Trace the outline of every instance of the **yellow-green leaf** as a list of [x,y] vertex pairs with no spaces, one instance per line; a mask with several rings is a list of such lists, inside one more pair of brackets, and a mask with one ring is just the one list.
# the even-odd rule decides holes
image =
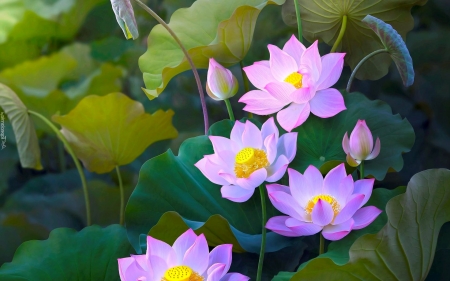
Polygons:
[[[27,168],[31,168],[39,170],[43,168],[40,161],[40,150],[38,140],[34,126],[28,114],[27,108],[13,91],[5,85],[0,84],[0,105],[8,117],[12,125],[16,139],[17,147],[22,167]],[[3,142],[6,141],[4,134],[1,137],[2,148],[4,144]],[[2,115],[2,122],[6,117]]]
[[[266,5],[271,4],[281,5],[286,0],[234,0],[220,1],[198,0],[190,8],[180,9],[173,13],[169,25],[184,45],[197,68],[207,68],[209,58],[214,57],[221,65],[229,66],[239,62],[244,58],[250,47],[257,18],[260,12]],[[144,91],[149,99],[153,99],[161,93],[174,76],[191,68],[190,67],[181,49],[163,26],[157,25],[152,30],[148,39],[148,51],[139,59],[139,65],[143,75],[146,88]]]
[[23,4],[21,0],[2,0],[0,3],[0,43],[6,42],[9,32],[13,29],[14,25],[18,23],[22,17],[25,9]]
[[63,116],[56,115],[51,119],[62,126],[62,132],[69,142],[77,156],[88,170],[98,173],[105,173],[111,171],[115,166],[126,165],[136,159],[148,146],[157,141],[177,137],[177,132],[172,123],[172,117],[174,113],[172,110],[165,111],[159,110],[151,115],[146,113],[141,103],[132,100],[123,94],[119,93],[112,93],[102,97],[94,95],[86,97],[68,114]]
[[[360,60],[373,51],[384,48],[383,44],[376,34],[362,22],[362,19],[369,14],[378,18],[391,25],[404,39],[409,31],[413,28],[414,21],[410,13],[411,9],[414,5],[424,5],[428,0],[391,0],[387,1],[373,0],[350,0],[346,1],[340,0],[299,0],[301,12],[303,31],[303,35],[308,41],[312,42],[318,39],[325,42],[329,45],[333,45],[337,38],[341,28],[343,16],[347,15],[348,21],[345,33],[338,51],[347,53],[344,60],[353,70]],[[387,74],[391,61],[388,54],[379,54],[364,63],[357,73],[356,77],[363,80],[367,79],[376,80]],[[288,0],[283,8],[284,18],[287,24],[296,26],[294,4],[293,0]]]

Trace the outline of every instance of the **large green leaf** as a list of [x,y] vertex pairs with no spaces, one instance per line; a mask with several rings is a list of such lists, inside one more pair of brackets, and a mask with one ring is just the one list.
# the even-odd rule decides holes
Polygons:
[[[33,123],[28,114],[28,110],[27,108],[16,94],[16,93],[6,86],[0,83],[0,105],[8,117],[12,125],[16,139],[17,147],[22,167],[27,168],[31,168],[39,170],[43,168],[40,161],[40,149],[35,129]],[[2,134],[0,137],[1,146],[6,145],[6,137],[2,128]],[[3,112],[1,117],[2,123],[6,118]]]
[[349,257],[349,262],[344,265],[338,265],[328,258],[315,258],[294,276],[292,280],[417,280],[425,280],[432,264],[440,229],[445,222],[450,221],[450,171],[445,169],[435,169],[421,172],[412,177],[404,194],[391,199],[386,206],[386,211],[388,218],[388,223],[376,234],[368,234],[357,239],[350,248]]
[[[209,58],[213,57],[220,63],[227,66],[237,63],[243,59],[250,47],[257,18],[260,12],[266,5],[271,4],[281,5],[286,0],[233,0],[223,1],[197,0],[190,8],[180,9],[173,13],[169,25],[184,45],[197,68],[208,68]],[[139,65],[143,75],[146,87],[144,91],[149,98],[153,99],[161,93],[174,76],[189,69],[190,66],[178,45],[163,26],[157,25],[152,30],[148,38],[148,51],[139,59]]]
[[23,15],[24,11],[24,6],[22,0],[4,0],[0,2],[0,44],[6,41],[9,33],[17,22],[20,20]]
[[128,257],[133,251],[126,238],[126,233],[124,227],[117,225],[112,225],[106,228],[102,228],[98,226],[90,226],[78,232],[74,230],[66,228],[57,229],[51,232],[49,238],[43,241],[29,241],[22,244],[16,252],[12,262],[4,264],[0,269],[0,279],[3,281],[28,280],[26,281],[47,280],[89,280],[96,281],[103,280],[107,281],[116,280],[120,280],[118,272],[117,258]]
[[310,116],[304,124],[293,131],[298,132],[297,147],[297,153],[295,158],[290,167],[302,172],[311,164],[319,168],[324,172],[340,163],[345,162],[346,156],[342,147],[342,140],[345,132],[351,133],[356,124],[358,119],[366,120],[374,138],[379,137],[381,144],[381,151],[377,158],[365,162],[365,174],[374,176],[377,180],[382,180],[390,168],[400,172],[403,166],[403,162],[402,153],[410,151],[414,143],[415,137],[414,131],[408,120],[402,119],[400,115],[393,115],[391,109],[388,104],[379,100],[372,101],[366,98],[363,94],[355,92],[349,94],[344,92],[343,94],[347,110],[343,111],[336,116],[331,118],[324,119],[314,116]]
[[[212,145],[207,136],[200,136],[184,141],[180,148],[178,156],[174,156],[171,150],[147,161],[141,168],[139,181],[127,204],[125,217],[129,240],[136,250],[140,250],[139,238],[141,234],[151,233],[167,242],[171,242],[189,226],[205,234],[211,247],[220,243],[233,243],[235,251],[244,251],[259,252],[261,234],[261,206],[258,191],[245,203],[235,203],[221,197],[220,186],[212,183],[193,165],[205,155],[213,153]],[[274,251],[284,247],[292,240],[273,233],[269,233],[267,247],[268,251]],[[233,123],[227,119],[213,125],[210,129],[210,135],[225,135],[229,137]],[[277,212],[269,203],[268,208],[268,217],[276,216]],[[176,213],[165,213],[173,210],[183,216],[184,220]]]
[[[378,36],[361,21],[367,15],[372,15],[390,24],[404,39],[409,31],[413,28],[414,22],[410,13],[411,9],[414,5],[424,5],[428,0],[392,0],[388,1],[370,0],[351,0],[347,1],[333,0],[299,0],[302,22],[303,34],[306,39],[311,42],[318,39],[325,42],[329,45],[333,45],[339,34],[342,24],[343,16],[347,14],[348,20],[346,30],[340,46],[339,51],[347,53],[344,60],[353,70],[362,58],[376,50],[385,48]],[[376,80],[387,74],[391,61],[388,54],[379,54],[364,63],[355,76],[359,79],[364,79]],[[296,26],[294,4],[293,0],[288,0],[283,8],[284,18],[290,25]]]

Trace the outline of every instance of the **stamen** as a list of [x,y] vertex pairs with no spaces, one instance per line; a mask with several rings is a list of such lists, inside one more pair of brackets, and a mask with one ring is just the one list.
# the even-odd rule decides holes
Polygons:
[[237,178],[247,178],[255,171],[262,168],[269,166],[269,164],[266,153],[260,149],[248,148],[244,148],[236,155],[235,160],[236,161],[234,170]]
[[161,281],[202,281],[205,279],[204,278],[187,266],[177,266],[169,269],[165,272],[164,276]]
[[317,203],[319,199],[323,200],[329,203],[331,206],[334,212],[334,216],[335,216],[341,211],[340,206],[336,199],[332,196],[325,194],[320,194],[310,199],[307,204],[305,210],[307,214],[311,214],[313,209]]
[[293,85],[296,89],[302,88],[302,80],[303,76],[299,73],[298,72],[294,72],[290,74],[284,81]]

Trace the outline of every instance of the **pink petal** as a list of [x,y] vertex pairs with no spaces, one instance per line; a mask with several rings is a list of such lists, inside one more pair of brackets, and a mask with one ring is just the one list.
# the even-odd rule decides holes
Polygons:
[[339,184],[337,188],[331,192],[330,191],[330,195],[334,196],[338,202],[341,206],[341,207],[346,204],[349,198],[353,193],[354,189],[354,183],[352,175],[351,174],[347,176],[339,183]]
[[347,174],[345,168],[345,164],[342,163],[328,172],[324,179],[323,188],[323,193],[328,194],[335,196],[339,194],[336,191],[338,188],[342,180],[347,177]]
[[314,195],[311,193],[309,188],[307,188],[308,184],[308,183],[306,179],[302,174],[297,171],[290,168],[288,169],[289,179],[289,183],[290,191],[293,197],[299,204],[304,209],[308,202]]
[[368,200],[369,200],[372,193],[374,183],[375,179],[364,179],[360,180],[357,180],[354,185],[354,189],[353,194],[363,194],[365,197],[360,206],[361,207],[365,204],[366,204]]
[[218,175],[228,182],[230,184],[235,185],[237,177],[235,176],[234,172],[230,172],[222,170],[219,170]]
[[314,96],[315,92],[312,88],[308,87],[304,87],[299,89],[298,89],[293,92],[291,94],[293,102],[297,103],[298,104],[303,104],[309,102]]
[[254,189],[246,189],[236,185],[231,185],[229,186],[222,186],[221,191],[222,197],[234,202],[238,202],[239,203],[247,201],[253,194],[254,193]]
[[245,124],[239,121],[236,121],[234,125],[230,134],[230,139],[238,145],[238,147],[242,147],[242,135],[244,131],[245,127]]
[[353,219],[352,219],[347,220],[347,221],[337,225],[329,225],[325,226],[322,232],[322,236],[323,235],[325,239],[333,241],[339,240],[343,238],[347,235],[349,234],[353,227],[354,223]]
[[209,181],[219,185],[227,185],[228,181],[219,175],[218,173],[221,168],[221,167],[216,165],[212,163],[206,158],[202,158],[202,159],[198,161],[195,165]]
[[118,263],[120,279],[124,281],[127,280],[136,280],[141,277],[145,277],[149,280],[151,280],[151,272],[147,272],[140,267],[133,257],[126,257],[128,258],[124,258],[118,259]]
[[[228,150],[223,150],[216,153],[216,154],[222,161],[222,163],[218,164],[222,169],[230,173],[233,173],[234,171],[235,159],[237,152],[235,152]],[[209,160],[212,158],[208,158]]]
[[269,60],[260,60],[262,61],[257,61],[253,63],[257,65],[261,65],[265,66],[270,69],[270,64]]
[[295,59],[290,56],[285,52],[281,50],[276,46],[269,44],[268,47],[270,55],[270,67],[272,74],[275,79],[279,81],[283,81],[291,74],[298,71],[298,67]]
[[209,250],[208,245],[206,239],[202,233],[196,239],[194,243],[186,252],[183,261],[183,265],[190,267],[194,271],[201,275],[207,270],[209,259]]
[[301,63],[301,58],[303,53],[306,49],[304,45],[294,36],[296,35],[292,35],[291,37],[286,43],[283,48],[284,53],[285,52],[293,58],[296,62],[299,67]]
[[316,84],[316,89],[319,90],[326,89],[334,85],[339,79],[341,75],[343,67],[345,53],[331,53],[326,55],[321,58],[322,67],[322,71],[319,79]]
[[301,59],[301,63],[303,66],[303,64],[307,66],[311,71],[312,76],[314,80],[314,81],[318,81],[320,77],[320,73],[322,72],[322,63],[318,48],[318,41],[316,40],[312,45],[303,52]]
[[273,135],[267,136],[264,140],[264,145],[269,163],[273,163],[277,155],[277,140],[275,134],[271,134]]
[[294,133],[288,133],[284,134],[279,138],[277,146],[277,151],[279,155],[285,155],[289,161],[290,163],[293,160],[296,154],[297,148],[297,139],[298,133],[296,132],[292,132]]
[[308,190],[308,195],[312,195],[310,196],[313,197],[322,193],[323,187],[323,177],[319,170],[315,167],[315,166],[311,165],[305,170],[304,175],[307,183],[306,187]]
[[141,254],[143,255],[131,255],[134,259],[137,264],[137,265],[140,270],[149,271],[149,264],[147,258],[145,254]]
[[327,202],[321,199],[319,199],[315,205],[312,211],[311,216],[312,222],[320,226],[325,226],[329,224],[330,224],[334,217],[334,213],[332,208],[330,204]]
[[245,129],[242,136],[242,142],[244,147],[249,147],[259,149],[263,148],[262,147],[263,141],[261,135],[261,133],[257,126],[251,122],[247,120],[245,124]]
[[290,195],[291,194],[289,186],[282,185],[278,184],[268,184],[267,186],[266,184],[267,192],[270,193],[278,191],[283,192],[284,192]]
[[265,91],[255,90],[248,92],[242,96],[238,101],[246,104],[244,110],[250,112],[260,115],[265,115],[272,114],[279,111],[281,109],[287,104],[274,98],[272,95]]
[[177,258],[177,264],[182,264],[186,251],[192,246],[197,238],[197,236],[192,229],[188,229],[188,230],[178,237],[174,243],[172,247],[174,250],[176,254]]
[[355,159],[360,160],[365,160],[372,151],[373,147],[373,139],[372,134],[370,130],[366,124],[365,120],[358,120],[356,125],[351,134],[349,142],[351,154]]
[[236,182],[240,187],[251,190],[257,187],[263,183],[266,180],[267,176],[267,171],[265,168],[261,168],[252,173],[248,178],[237,178]]
[[224,276],[227,271],[225,271],[225,265],[223,264],[216,263],[209,268],[207,272],[207,276],[208,276],[206,281],[218,281]]
[[280,155],[275,162],[270,166],[266,168],[268,173],[267,176],[266,181],[269,182],[275,182],[281,179],[285,173],[289,163],[290,163],[288,159],[283,155]]
[[279,132],[273,117],[271,117],[262,125],[261,130],[261,135],[263,140],[264,140],[270,135],[275,134],[275,137],[277,141],[279,137]]
[[166,262],[160,257],[151,255],[148,259],[150,266],[151,270],[153,273],[153,279],[149,279],[152,280],[161,280],[165,273],[168,269],[174,266],[168,266]]
[[165,261],[168,266],[172,266],[172,265],[176,264],[177,257],[175,252],[173,248],[165,242],[155,239],[151,236],[147,236],[147,249],[146,256],[148,260],[150,256],[155,256],[159,257]]
[[266,85],[264,89],[277,100],[285,105],[289,104],[293,101],[291,95],[293,93],[296,91],[296,88],[292,85],[288,83],[282,82],[271,82]]
[[250,278],[246,276],[239,273],[229,273],[227,274],[219,280],[222,281],[246,281],[250,279]]
[[334,116],[340,112],[346,109],[343,98],[341,94],[338,90],[332,88],[321,90],[316,92],[315,96],[311,99],[310,104],[311,108],[311,112],[315,115],[322,118],[328,118]]
[[289,228],[300,236],[306,236],[313,235],[319,232],[323,229],[323,227],[310,222],[305,222],[297,220],[293,218],[289,218],[291,219],[287,219],[285,223],[288,228]]
[[309,103],[300,104],[293,103],[286,108],[282,110],[277,113],[277,119],[280,125],[284,129],[289,132],[304,123],[309,116],[310,112],[310,107]]
[[342,146],[345,153],[348,154],[350,150],[349,143],[349,138],[347,132],[346,132],[343,138],[342,142]]
[[288,228],[285,223],[287,219],[291,219],[290,218],[289,216],[277,216],[269,219],[265,227],[270,230],[281,235],[289,237],[296,237],[299,235]]
[[284,192],[278,191],[274,192],[272,192],[268,194],[271,202],[274,207],[281,212],[294,218],[304,221],[305,219],[305,211],[292,196]]
[[373,150],[366,158],[365,160],[371,160],[375,158],[379,155],[381,146],[380,145],[380,141],[378,137],[377,138],[374,149]]
[[353,229],[356,229],[355,230],[364,228],[374,221],[382,211],[379,209],[373,206],[370,206],[359,209],[354,215],[353,218],[354,222]]
[[209,61],[209,66],[207,76],[207,84],[210,91],[217,97],[221,99],[228,98],[228,96],[232,90],[232,89],[236,83],[233,78],[231,71],[225,68],[221,65],[216,62],[212,57]]
[[209,138],[213,146],[214,152],[217,152],[225,150],[236,152],[240,151],[239,150],[239,148],[236,143],[229,139],[224,137],[218,136],[209,136]]
[[352,197],[343,208],[336,217],[332,224],[335,225],[340,224],[352,218],[356,211],[360,208],[361,204],[361,203],[364,199],[364,195],[360,194],[356,195],[353,195]]
[[264,88],[267,84],[276,80],[273,76],[270,69],[270,67],[268,64],[267,66],[261,63],[255,63],[255,64],[243,68],[249,80],[256,88],[260,89],[264,89]]
[[210,252],[209,257],[209,266],[211,266],[214,264],[224,264],[225,266],[225,274],[229,269],[231,265],[232,259],[232,249],[233,245],[231,244],[223,244],[218,246],[217,246]]

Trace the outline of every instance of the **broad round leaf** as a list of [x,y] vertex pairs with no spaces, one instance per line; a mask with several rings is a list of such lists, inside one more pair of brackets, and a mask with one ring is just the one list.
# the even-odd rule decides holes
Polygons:
[[384,228],[376,234],[369,234],[358,238],[352,246],[349,253],[350,258],[348,263],[342,266],[335,264],[330,258],[317,258],[312,260],[290,280],[417,280],[424,280],[431,268],[439,232],[443,224],[450,220],[450,171],[446,169],[434,169],[421,172],[412,177],[404,194],[391,199],[386,206],[388,221]]
[[[40,170],[43,168],[40,161],[40,150],[37,135],[33,123],[28,114],[28,109],[11,89],[0,83],[0,105],[8,117],[12,125],[16,139],[17,147],[22,167]],[[6,140],[6,136],[3,134],[0,138],[1,146],[4,147]],[[3,123],[7,116],[1,116],[2,121]]]
[[89,280],[96,281],[103,280],[107,281],[116,280],[120,280],[118,270],[117,259],[129,256],[133,251],[126,238],[125,229],[121,226],[117,225],[112,225],[106,228],[102,228],[98,226],[90,226],[78,232],[72,229],[64,228],[60,228],[51,232],[49,238],[43,241],[29,241],[22,244],[17,250],[11,263],[5,263],[0,269],[0,280],[4,281],[23,280],[31,281],[40,280]]
[[64,116],[54,115],[52,120],[62,126],[62,132],[69,142],[77,156],[88,170],[98,173],[106,173],[118,166],[129,164],[139,156],[148,146],[157,141],[177,137],[177,132],[172,123],[172,117],[174,113],[172,110],[165,111],[159,110],[151,115],[145,112],[142,104],[129,98],[125,95],[120,93],[112,93],[102,97],[93,95],[84,98],[71,112]]
[[[208,68],[209,58],[213,57],[221,64],[229,66],[239,62],[244,58],[250,47],[257,18],[260,12],[266,5],[271,4],[281,5],[286,0],[233,0],[223,1],[197,0],[190,8],[176,10],[171,17],[169,25],[174,32],[179,38],[190,55],[197,68]],[[139,65],[142,72],[146,87],[144,91],[149,99],[153,99],[160,94],[175,75],[191,68],[178,45],[163,26],[157,25],[152,30],[148,38],[148,51],[139,59]]]
[[[261,207],[259,191],[255,189],[255,194],[245,203],[235,203],[221,197],[220,186],[212,183],[193,165],[205,155],[213,153],[212,144],[207,136],[200,136],[184,141],[180,147],[178,156],[174,156],[171,150],[147,161],[142,167],[139,176],[139,181],[127,204],[125,217],[129,240],[136,250],[140,252],[139,236],[149,232],[169,243],[171,242],[189,226],[205,234],[210,245],[214,246],[220,243],[232,243],[235,251],[244,251],[259,252],[261,231]],[[273,233],[268,236],[267,251],[275,251],[286,246],[291,239]],[[228,120],[223,120],[211,126],[209,134],[229,137],[233,123]],[[267,208],[269,218],[279,213],[268,203]],[[174,211],[178,213],[166,213],[166,212]]]
[[379,100],[372,101],[366,98],[363,94],[355,92],[351,93],[343,93],[346,109],[334,117],[325,119],[314,116],[310,116],[304,124],[293,131],[298,132],[297,145],[297,153],[295,158],[290,167],[302,172],[310,165],[313,165],[325,172],[338,164],[346,161],[346,155],[343,150],[342,145],[342,140],[345,133],[350,134],[359,119],[365,120],[375,139],[379,136],[381,144],[381,153],[374,159],[369,161],[365,161],[365,176],[373,175],[377,180],[382,180],[390,168],[396,171],[400,171],[403,166],[403,162],[402,153],[410,151],[414,143],[415,137],[414,131],[408,120],[402,118],[399,114],[393,115],[391,109],[388,104]]
[[17,22],[20,20],[23,15],[25,8],[22,0],[4,0],[0,2],[0,44],[6,41],[9,33]]
[[412,59],[407,48],[405,43],[402,38],[395,29],[393,29],[391,25],[386,23],[379,19],[368,14],[362,21],[369,26],[379,37],[381,41],[385,47],[389,52],[402,78],[403,84],[407,87],[413,84],[414,80],[414,71]]
[[[302,21],[303,35],[308,41],[312,42],[318,39],[325,42],[329,45],[333,45],[337,38],[341,28],[343,16],[347,15],[348,20],[346,30],[339,51],[346,53],[345,60],[348,65],[353,69],[365,56],[374,51],[385,48],[376,34],[361,21],[367,15],[373,15],[391,25],[404,39],[409,31],[413,28],[414,21],[410,13],[411,9],[414,5],[424,5],[428,0],[392,0],[388,1],[370,0],[353,0],[347,1],[331,0],[299,0]],[[376,80],[387,74],[391,61],[388,54],[378,54],[363,64],[355,76],[359,79],[365,80],[367,79]],[[284,18],[291,25],[296,26],[294,4],[293,0],[288,0],[283,8]]]

